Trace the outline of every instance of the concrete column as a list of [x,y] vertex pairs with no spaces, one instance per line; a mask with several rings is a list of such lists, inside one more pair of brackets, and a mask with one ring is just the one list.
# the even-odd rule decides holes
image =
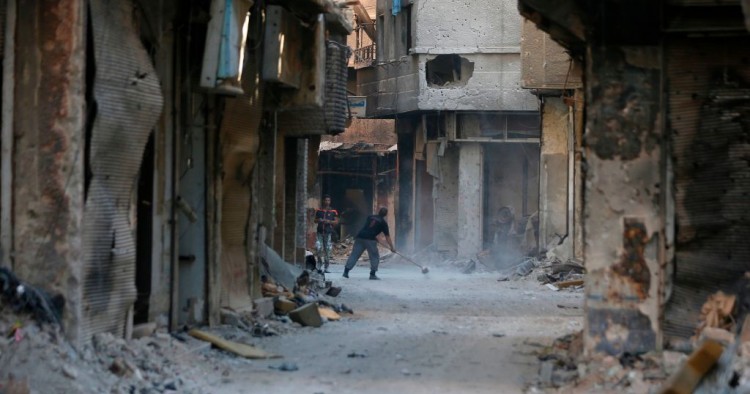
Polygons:
[[446,258],[455,258],[457,253],[458,221],[457,217],[459,187],[458,183],[459,153],[459,148],[454,145],[449,145],[446,149],[443,156],[439,159],[440,167],[440,179],[436,181],[434,186],[435,194],[435,221],[434,237],[436,249]]
[[[572,256],[572,235],[569,231],[568,225],[572,223],[572,218],[568,218],[568,188],[574,186],[568,184],[568,147],[569,139],[573,137],[572,132],[569,127],[569,110],[560,97],[545,97],[542,109],[542,128],[540,158],[539,232],[539,245],[541,250],[547,250],[551,245],[556,256],[564,260]],[[562,237],[567,236],[566,243],[562,245],[557,245]]]
[[660,257],[664,234],[663,213],[660,208],[663,158],[662,149],[662,125],[660,119],[660,73],[661,61],[657,47],[620,47],[609,44],[605,47],[593,46],[588,47],[586,78],[587,123],[585,136],[586,178],[584,195],[585,256],[587,265],[584,344],[587,352],[601,352],[613,354],[646,352],[660,347]]
[[13,237],[14,269],[20,278],[46,290],[64,295],[66,300],[64,322],[68,338],[77,339],[81,316],[82,272],[82,225],[84,194],[85,106],[84,88],[85,50],[85,18],[86,2],[82,0],[62,0],[54,2],[24,2],[18,6],[15,63],[16,76],[15,87],[14,135]]
[[458,258],[472,258],[482,250],[483,186],[483,149],[480,143],[462,143],[460,147],[458,174],[459,181],[458,194],[458,231],[457,235],[458,243]]
[[304,262],[306,245],[307,213],[307,208],[308,190],[307,186],[308,176],[308,165],[309,139],[298,139],[297,153],[296,186],[297,191],[296,196],[296,229],[295,246],[296,250],[295,261],[300,262]]
[[414,158],[415,140],[414,133],[416,129],[417,122],[412,118],[398,118],[396,121],[396,128],[398,135],[398,159],[397,163],[398,177],[398,200],[396,210],[396,219],[397,235],[395,240],[396,248],[404,252],[412,251],[414,247]]

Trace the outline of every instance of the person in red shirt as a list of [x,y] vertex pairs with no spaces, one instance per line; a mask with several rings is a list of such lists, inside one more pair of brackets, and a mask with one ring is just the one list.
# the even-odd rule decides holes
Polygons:
[[322,207],[316,210],[314,222],[317,223],[316,242],[316,248],[318,263],[318,270],[329,274],[328,268],[330,264],[332,244],[331,241],[331,234],[335,231],[335,227],[339,222],[339,215],[337,211],[331,208],[331,196],[325,195],[323,199],[323,203]]

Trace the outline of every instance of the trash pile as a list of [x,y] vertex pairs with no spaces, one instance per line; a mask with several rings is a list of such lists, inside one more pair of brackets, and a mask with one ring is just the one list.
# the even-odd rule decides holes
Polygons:
[[[551,346],[544,347],[536,353],[540,361],[539,376],[527,392],[543,392],[579,393],[610,392],[639,393],[659,392],[664,393],[750,393],[750,273],[747,273],[743,287],[737,294],[715,293],[709,296],[701,309],[700,320],[697,324],[696,334],[682,351],[670,350],[640,354],[624,353],[616,356],[595,354],[587,358],[583,356],[582,332],[558,338]],[[569,276],[564,276],[564,281],[570,281]]]

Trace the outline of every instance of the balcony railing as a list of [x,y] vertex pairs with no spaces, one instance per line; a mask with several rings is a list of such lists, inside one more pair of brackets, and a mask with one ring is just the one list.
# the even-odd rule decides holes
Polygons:
[[364,46],[360,48],[354,49],[353,54],[354,60],[354,64],[355,68],[360,68],[367,67],[372,65],[376,59],[376,44],[371,44],[373,45]]

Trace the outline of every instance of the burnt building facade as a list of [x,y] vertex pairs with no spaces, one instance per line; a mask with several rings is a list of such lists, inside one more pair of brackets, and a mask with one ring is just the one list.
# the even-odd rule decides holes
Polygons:
[[[48,3],[9,0],[1,2],[3,49],[0,232],[2,263],[31,285],[62,295],[66,302],[62,318],[67,336],[78,343],[88,341],[95,333],[106,332],[127,336],[134,323],[153,322],[172,328],[186,324],[219,323],[221,308],[249,309],[260,292],[261,252],[267,246],[291,262],[304,260],[304,226],[297,217],[306,210],[304,197],[312,185],[307,158],[317,151],[320,135],[342,133],[346,120],[346,36],[352,31],[347,12],[332,1],[273,2],[233,1],[148,2],[144,1],[70,0]],[[280,36],[303,37],[298,40],[279,40]]]
[[583,65],[585,128],[583,135],[583,160],[585,171],[583,198],[584,252],[587,270],[584,343],[587,352],[640,352],[667,347],[692,335],[699,320],[700,308],[708,295],[718,290],[730,291],[748,269],[750,248],[745,240],[750,235],[747,217],[748,175],[748,91],[750,71],[747,15],[750,10],[748,1],[719,1],[681,0],[618,2],[556,1],[521,0],[517,3],[522,14],[564,47]]

